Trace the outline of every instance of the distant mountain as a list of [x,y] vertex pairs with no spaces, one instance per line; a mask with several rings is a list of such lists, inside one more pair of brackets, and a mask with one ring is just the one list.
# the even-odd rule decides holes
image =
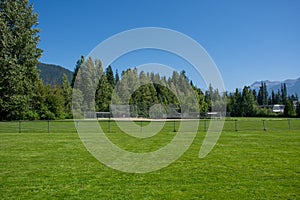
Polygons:
[[273,89],[275,93],[279,90],[281,89],[281,84],[285,83],[287,88],[287,91],[289,95],[296,94],[299,96],[300,94],[300,77],[297,79],[288,79],[284,81],[268,81],[270,80],[258,81],[255,82],[251,85],[250,86],[251,88],[257,90],[258,92],[260,85],[261,87],[261,82],[265,82],[267,86],[267,89],[270,96],[271,93]]
[[37,67],[40,71],[40,78],[43,80],[44,84],[56,85],[60,85],[62,84],[62,80],[63,74],[66,74],[70,82],[70,84],[73,76],[73,72],[63,67],[56,65],[50,64],[40,63],[36,65],[38,66]]

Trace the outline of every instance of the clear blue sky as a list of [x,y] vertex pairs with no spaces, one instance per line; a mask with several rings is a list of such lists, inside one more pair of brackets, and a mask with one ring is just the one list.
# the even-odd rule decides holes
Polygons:
[[[300,0],[241,0],[237,1],[231,0],[226,1],[208,0],[204,1],[200,0],[109,0],[105,1],[93,0],[80,1],[76,0],[30,0],[39,16],[39,24],[41,40],[39,45],[44,51],[41,61],[46,63],[57,64],[73,70],[76,62],[82,55],[88,55],[92,49],[102,41],[115,34],[129,29],[141,27],[162,27],[172,29],[183,33],[193,38],[205,48],[217,65],[223,78],[226,88],[230,91],[237,87],[242,87],[258,80],[282,80],[300,77]],[[112,65],[114,69],[119,68],[119,72],[126,67],[132,67],[136,64],[134,60],[126,59],[122,62],[117,62]],[[185,69],[184,63],[180,63],[179,69]]]

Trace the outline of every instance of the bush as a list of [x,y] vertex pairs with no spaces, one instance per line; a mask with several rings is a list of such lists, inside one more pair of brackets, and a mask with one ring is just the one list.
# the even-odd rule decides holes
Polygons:
[[264,108],[258,108],[257,106],[255,113],[256,111],[256,116],[259,117],[274,117],[278,116],[278,114],[273,112],[272,109]]
[[40,112],[40,119],[43,120],[54,120],[55,118],[55,114],[48,110],[47,107],[43,107]]
[[35,111],[28,111],[25,115],[24,119],[29,120],[38,120],[39,118],[39,114]]

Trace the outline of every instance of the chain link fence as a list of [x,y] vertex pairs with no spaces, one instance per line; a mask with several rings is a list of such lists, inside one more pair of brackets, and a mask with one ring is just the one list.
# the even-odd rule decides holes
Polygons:
[[[14,121],[0,122],[0,133],[72,133],[76,132],[76,127],[83,123],[87,122],[84,120],[79,120],[75,122],[75,124],[73,120],[51,120],[47,121]],[[296,130],[300,130],[300,119],[296,118],[286,119],[264,119],[238,118],[234,119],[228,118],[225,121],[223,131],[261,131],[276,130],[281,131]],[[118,123],[128,123],[130,120],[108,118],[106,119],[100,119],[99,123],[104,132],[111,133],[121,131],[116,124],[116,120],[118,120]],[[181,119],[169,119],[165,121],[159,120],[152,120],[151,123],[164,123],[164,129],[161,131],[172,132],[176,132],[180,124]],[[211,119],[200,119],[199,124],[198,130],[204,132],[208,130],[209,125]],[[143,127],[150,123],[150,119],[138,119],[138,118],[134,120],[139,127],[137,131],[143,132]]]

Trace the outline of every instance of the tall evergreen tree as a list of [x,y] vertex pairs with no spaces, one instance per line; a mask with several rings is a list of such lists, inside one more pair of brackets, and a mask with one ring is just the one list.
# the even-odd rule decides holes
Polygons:
[[257,101],[257,94],[256,90],[252,90],[254,101]]
[[38,35],[39,29],[36,28],[37,23],[37,15],[33,10],[33,6],[28,4],[28,0],[2,0],[0,3],[0,78],[0,119],[22,119],[25,115],[32,107],[32,100],[34,89],[38,83],[38,71],[36,67],[39,57],[41,56],[42,50],[37,47],[39,41],[39,37]]
[[300,117],[300,101],[298,101],[297,104],[296,111],[297,117]]
[[118,70],[116,68],[115,79],[115,84],[117,84],[120,80],[119,73],[118,75]]
[[111,103],[112,94],[113,90],[113,87],[108,81],[105,74],[102,74],[101,78],[99,80],[99,84],[98,84],[95,96],[96,106],[96,111],[103,112],[107,112],[109,111],[109,107]]
[[240,108],[242,96],[238,89],[239,88],[236,88],[235,93],[230,95],[230,99],[228,107],[228,112],[230,112],[231,116],[241,116],[241,108]]
[[260,87],[259,90],[257,98],[257,101],[259,105],[268,105],[268,96],[267,87],[265,82],[262,82]]
[[111,66],[109,65],[106,69],[106,73],[105,71],[106,75],[106,78],[109,84],[113,87],[114,87],[115,83],[115,81],[113,71]]
[[69,82],[68,78],[64,73],[62,83],[62,94],[64,98],[64,111],[67,118],[71,118],[72,116],[72,89]]
[[209,84],[209,88],[208,89],[205,93],[205,102],[207,103],[208,107],[208,111],[212,111],[212,101],[217,99],[212,99],[214,95],[213,94],[213,88],[211,84]]
[[296,113],[293,105],[293,101],[289,99],[286,101],[286,102],[284,110],[284,115],[287,117],[291,117],[296,116]]
[[281,84],[281,99],[283,105],[284,103],[284,106],[287,102],[287,90],[285,82],[284,84]]
[[277,104],[276,101],[275,93],[273,89],[272,91],[271,96],[271,103],[272,105]]
[[205,103],[205,98],[204,93],[200,90],[202,89],[195,87],[191,82],[191,84],[195,91],[197,99],[198,99],[199,109],[199,110],[201,113],[208,112],[208,105],[206,101]]
[[250,88],[245,86],[243,90],[242,95],[240,106],[241,115],[242,117],[247,116],[253,116],[255,114],[254,111],[255,102],[254,99],[253,94]]
[[[73,93],[76,88],[76,92],[75,96],[79,97],[82,95],[83,100],[80,107],[82,113],[83,112],[87,111],[89,112],[95,110],[95,92],[97,88],[101,74],[103,73],[102,64],[99,60],[95,60],[95,62],[92,58],[88,58],[80,67],[77,74],[75,83],[74,84]],[[80,103],[80,101],[77,101],[76,104]],[[73,102],[77,100],[73,99]],[[79,109],[78,112],[80,112]]]
[[275,104],[282,104],[281,96],[279,88],[275,96]]
[[79,70],[80,68],[83,64],[85,60],[84,56],[81,56],[81,57],[77,62],[74,70],[73,77],[71,82],[71,86],[73,89],[75,81]]

